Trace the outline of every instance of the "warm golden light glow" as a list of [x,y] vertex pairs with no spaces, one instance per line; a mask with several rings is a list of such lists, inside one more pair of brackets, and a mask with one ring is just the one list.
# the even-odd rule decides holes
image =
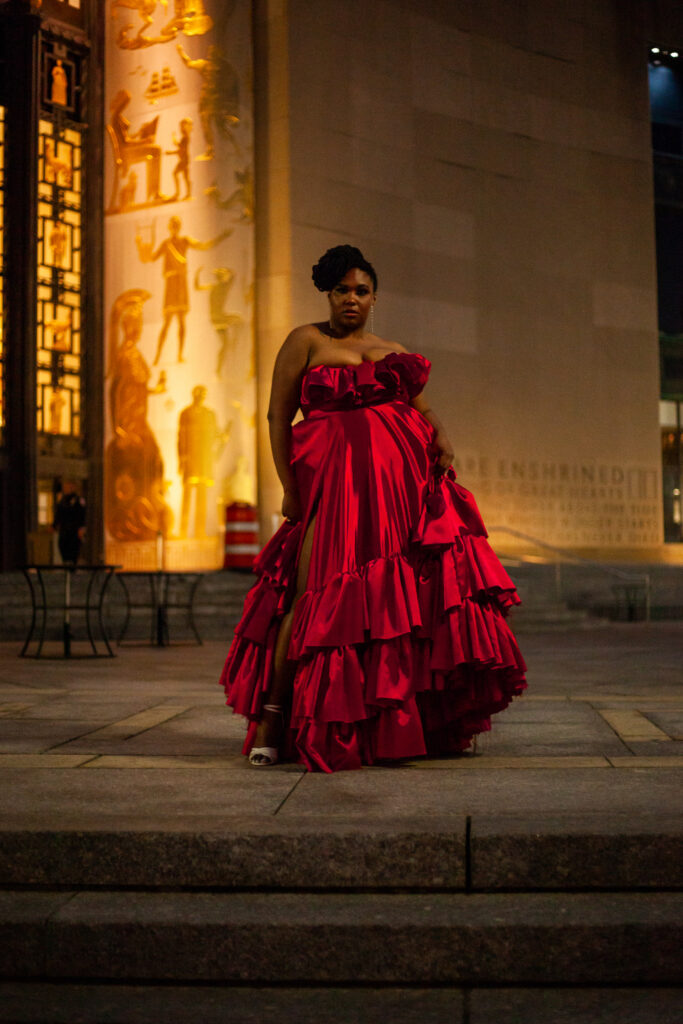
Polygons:
[[56,123],[42,117],[39,124],[37,300],[37,428],[40,433],[80,438],[82,431],[82,385],[81,381],[82,347],[81,314],[82,292],[82,134],[77,128],[58,128]]
[[[217,0],[174,0],[173,8],[150,0],[112,0],[107,28],[106,138],[106,305],[110,318],[107,437],[105,454],[107,558],[130,569],[156,567],[156,533],[162,533],[166,568],[210,569],[222,566],[226,499],[236,492],[255,503],[255,390],[253,320],[253,224],[254,212],[251,71],[251,4],[246,0],[225,5]],[[53,242],[57,261],[61,242],[58,232]]]

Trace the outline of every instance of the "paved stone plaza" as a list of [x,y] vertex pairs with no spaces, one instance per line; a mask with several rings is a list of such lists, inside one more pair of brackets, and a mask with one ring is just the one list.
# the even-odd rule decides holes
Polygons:
[[[3,644],[0,678],[0,764],[3,843],[0,919],[22,948],[9,956],[0,988],[0,1021],[218,1021],[304,1024],[308,1021],[482,1024],[673,1024],[681,1021],[679,979],[669,960],[682,921],[673,871],[681,831],[683,624],[637,623],[521,636],[529,667],[529,692],[497,719],[474,755],[328,775],[304,773],[296,764],[253,770],[240,755],[244,727],[224,706],[218,678],[227,646],[121,648],[114,660],[21,660],[16,645]],[[413,960],[425,968],[403,974],[368,947],[359,964],[324,973],[297,974],[307,944],[322,928],[389,927],[403,958],[426,913],[434,928]],[[132,919],[155,933],[147,961],[137,931],[135,968],[105,945],[97,951],[98,928],[130,928]],[[186,963],[158,965],[161,920],[192,931],[197,956],[190,976]],[[577,947],[561,967],[538,948],[542,929],[559,926]],[[460,936],[496,925],[485,968]],[[265,966],[271,932],[298,952],[272,969]],[[446,935],[455,961],[472,959],[466,976],[438,957]],[[241,939],[219,964],[214,950],[232,927]],[[638,928],[653,931],[651,963],[637,940]],[[585,964],[578,952],[604,935]],[[354,955],[341,943],[339,965]],[[215,930],[205,940],[198,927]]]
[[[490,810],[527,811],[523,795],[533,779],[545,778],[543,813],[568,806],[546,786],[550,777],[576,794],[584,778],[590,778],[589,792],[609,792],[611,811],[631,809],[612,797],[624,786],[624,795],[634,792],[634,777],[621,772],[650,770],[649,780],[668,779],[683,750],[683,623],[637,623],[574,631],[524,634],[520,640],[529,665],[529,690],[493,721],[492,731],[480,737],[476,756],[411,762],[328,778],[312,774],[300,779],[300,767],[286,764],[264,772],[251,769],[240,755],[244,723],[226,708],[217,682],[228,645],[119,648],[115,659],[19,659],[17,645],[3,644],[0,677],[0,769],[11,773],[12,786],[3,786],[3,813],[19,823],[47,824],[52,820],[94,823],[102,815],[181,816],[187,812],[215,817],[254,814],[351,816],[362,818],[478,810],[480,798]],[[107,810],[87,800],[106,793]],[[524,775],[499,777],[491,772],[523,770]],[[61,771],[77,771],[65,787]]]

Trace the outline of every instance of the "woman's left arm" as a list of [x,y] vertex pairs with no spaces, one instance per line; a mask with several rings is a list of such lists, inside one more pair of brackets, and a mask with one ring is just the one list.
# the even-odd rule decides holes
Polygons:
[[422,392],[411,400],[411,404],[433,427],[435,431],[434,443],[439,453],[438,464],[444,472],[451,466],[454,456],[453,449],[443,425]]

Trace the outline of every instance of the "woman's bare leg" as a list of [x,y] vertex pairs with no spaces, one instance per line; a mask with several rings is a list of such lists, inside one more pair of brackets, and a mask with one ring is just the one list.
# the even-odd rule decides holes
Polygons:
[[[283,706],[287,700],[292,687],[296,664],[287,658],[296,606],[306,589],[313,543],[315,516],[309,523],[304,538],[298,565],[295,595],[289,610],[282,620],[279,628],[274,655],[273,675],[270,687],[264,703]],[[281,735],[282,719],[278,712],[264,711],[254,739],[254,747],[276,746]]]

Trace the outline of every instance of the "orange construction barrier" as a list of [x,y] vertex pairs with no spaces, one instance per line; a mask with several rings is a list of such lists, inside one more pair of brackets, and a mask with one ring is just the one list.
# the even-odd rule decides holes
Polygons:
[[234,502],[226,507],[224,569],[251,569],[260,549],[259,540],[259,525],[257,515],[258,511],[255,506],[241,502]]

